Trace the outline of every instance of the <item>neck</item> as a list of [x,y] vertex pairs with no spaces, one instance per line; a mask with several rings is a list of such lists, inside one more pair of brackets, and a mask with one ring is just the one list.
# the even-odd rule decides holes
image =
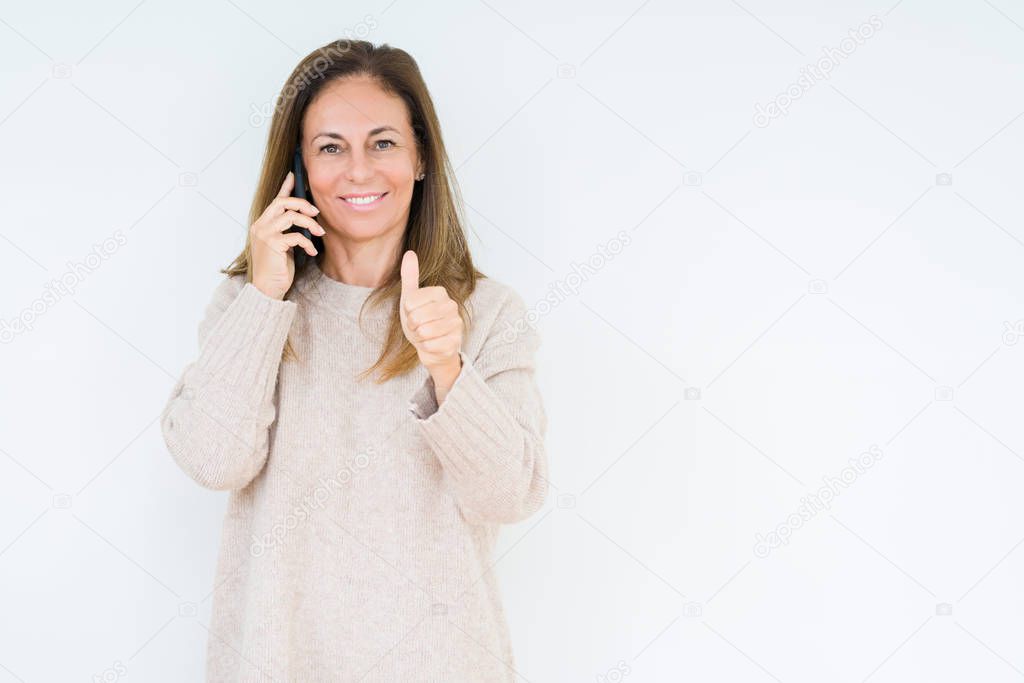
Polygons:
[[398,258],[402,235],[398,233],[388,233],[365,240],[358,240],[329,231],[323,236],[324,252],[320,266],[323,273],[334,280],[356,286],[377,288],[383,284],[393,269]]

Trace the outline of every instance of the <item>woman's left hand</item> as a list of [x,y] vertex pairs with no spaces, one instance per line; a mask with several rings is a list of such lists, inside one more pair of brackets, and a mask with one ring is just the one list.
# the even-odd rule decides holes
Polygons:
[[441,286],[419,287],[419,274],[418,257],[414,251],[408,249],[403,256],[401,267],[400,321],[405,336],[416,349],[420,361],[430,372],[436,384],[450,386],[459,373],[462,363],[460,356],[464,326],[456,302],[450,298],[445,288]]

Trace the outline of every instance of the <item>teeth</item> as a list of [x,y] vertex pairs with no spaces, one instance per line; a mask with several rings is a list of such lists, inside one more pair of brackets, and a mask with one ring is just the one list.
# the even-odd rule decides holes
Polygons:
[[345,199],[346,202],[357,204],[366,204],[371,203],[383,196],[379,194],[375,195],[366,197],[352,198]]

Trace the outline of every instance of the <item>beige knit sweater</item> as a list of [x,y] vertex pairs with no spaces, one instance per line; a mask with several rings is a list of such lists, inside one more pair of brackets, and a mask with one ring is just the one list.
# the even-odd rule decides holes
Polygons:
[[[207,681],[452,681],[513,681],[515,664],[492,555],[500,524],[524,520],[540,508],[547,496],[546,416],[534,377],[534,355],[540,341],[520,296],[505,284],[482,278],[468,303],[472,321],[463,337],[462,370],[439,409],[426,367],[380,385],[355,377],[377,359],[390,310],[366,308],[360,328],[356,316],[372,289],[332,280],[311,263],[284,302],[268,297],[241,276],[225,278],[215,291],[199,328],[199,353],[174,388],[160,421],[166,445],[178,466],[203,487],[230,491],[216,575],[207,656]],[[281,361],[286,338],[290,340],[300,360]]]

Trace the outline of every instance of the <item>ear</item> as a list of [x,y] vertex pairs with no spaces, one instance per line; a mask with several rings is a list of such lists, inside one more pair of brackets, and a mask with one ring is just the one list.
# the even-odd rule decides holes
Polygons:
[[425,172],[425,161],[423,155],[417,150],[414,163],[416,169],[415,176],[423,175]]

